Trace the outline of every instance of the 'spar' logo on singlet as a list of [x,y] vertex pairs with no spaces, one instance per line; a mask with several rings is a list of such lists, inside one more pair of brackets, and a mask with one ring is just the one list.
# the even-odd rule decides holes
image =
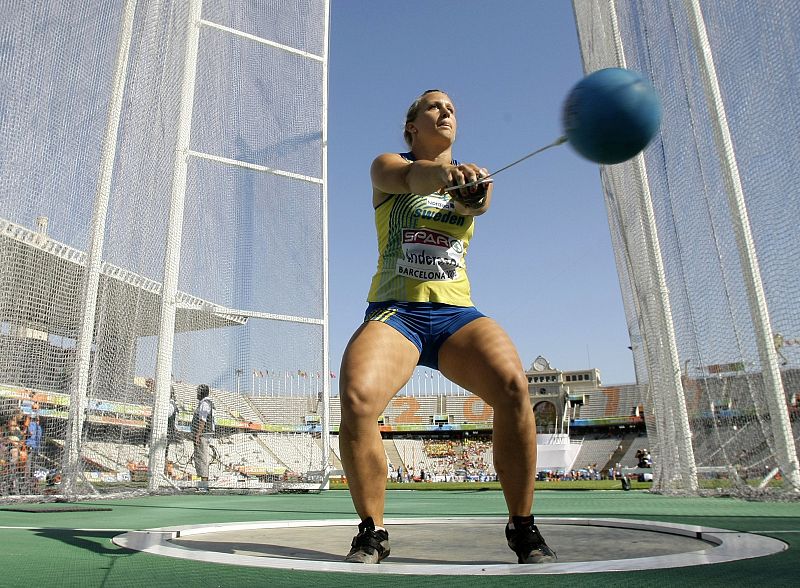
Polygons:
[[428,229],[416,228],[402,229],[402,244],[403,256],[397,260],[396,271],[398,275],[424,281],[452,281],[459,278],[459,270],[463,263],[464,251],[464,245],[462,241],[445,234]]

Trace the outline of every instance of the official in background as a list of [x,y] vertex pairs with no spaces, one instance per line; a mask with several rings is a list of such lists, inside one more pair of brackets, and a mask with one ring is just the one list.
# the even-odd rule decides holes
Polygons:
[[196,471],[201,480],[199,488],[207,491],[208,487],[210,453],[209,440],[215,432],[214,417],[214,406],[213,401],[210,397],[210,387],[206,384],[201,384],[197,388],[198,405],[194,413],[191,427],[194,445],[194,462]]

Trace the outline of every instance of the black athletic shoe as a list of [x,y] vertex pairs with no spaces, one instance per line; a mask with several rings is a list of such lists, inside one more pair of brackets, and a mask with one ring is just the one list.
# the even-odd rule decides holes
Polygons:
[[527,563],[549,563],[554,562],[557,558],[556,554],[552,549],[548,547],[544,539],[536,526],[530,519],[526,521],[521,517],[511,517],[515,528],[512,530],[507,524],[505,533],[509,547],[518,555],[518,563],[522,564]]
[[357,563],[369,563],[376,564],[387,557],[390,553],[390,546],[388,536],[388,532],[384,530],[376,530],[373,519],[369,517],[358,525],[359,533],[353,538],[350,552],[345,559],[346,562]]

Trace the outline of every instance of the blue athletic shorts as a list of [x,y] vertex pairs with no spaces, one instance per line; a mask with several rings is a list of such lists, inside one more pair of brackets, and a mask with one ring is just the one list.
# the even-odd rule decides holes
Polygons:
[[474,307],[461,307],[438,303],[385,301],[369,303],[365,315],[365,321],[379,321],[391,326],[416,345],[420,353],[418,364],[438,370],[438,352],[443,343],[461,327],[478,318],[485,316]]

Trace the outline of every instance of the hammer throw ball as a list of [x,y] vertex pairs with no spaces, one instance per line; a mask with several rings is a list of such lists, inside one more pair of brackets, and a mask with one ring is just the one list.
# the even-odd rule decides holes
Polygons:
[[635,72],[621,68],[605,68],[589,74],[574,86],[566,97],[563,107],[563,123],[564,133],[573,149],[588,160],[603,164],[615,164],[631,159],[644,149],[658,131],[661,120],[661,108],[660,101],[652,85]]

